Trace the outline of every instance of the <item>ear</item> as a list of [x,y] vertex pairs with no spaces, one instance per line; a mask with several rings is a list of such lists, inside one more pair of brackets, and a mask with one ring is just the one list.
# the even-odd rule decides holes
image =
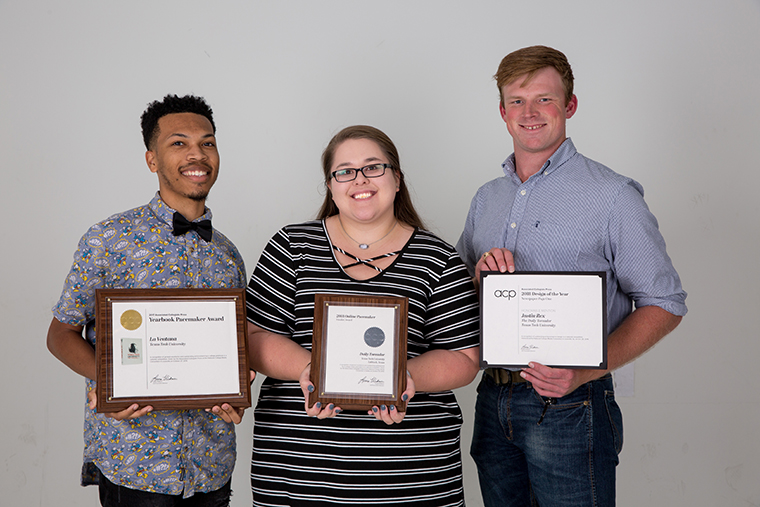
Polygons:
[[500,100],[499,105],[499,109],[501,117],[505,122],[507,121],[506,116],[506,111],[504,107],[503,101]]
[[578,101],[576,95],[573,95],[570,100],[566,106],[566,119],[570,119],[575,113],[577,110],[578,105]]
[[157,164],[156,157],[154,152],[149,150],[150,151],[146,151],[145,156],[146,162],[151,172],[156,173],[158,169]]

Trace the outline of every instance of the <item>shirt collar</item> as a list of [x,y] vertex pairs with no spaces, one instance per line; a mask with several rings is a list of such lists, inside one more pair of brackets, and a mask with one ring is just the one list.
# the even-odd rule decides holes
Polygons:
[[[176,210],[169,207],[161,198],[159,192],[158,191],[150,202],[149,205],[151,209],[159,220],[160,220],[171,226],[173,223],[173,216]],[[207,219],[212,220],[212,211],[207,207],[205,207],[205,214],[193,221],[194,222]]]
[[[570,137],[568,137],[544,164],[542,168],[537,174],[549,174],[556,170],[577,153],[577,151]],[[519,178],[516,174],[515,156],[513,152],[502,164],[503,171],[507,177]]]

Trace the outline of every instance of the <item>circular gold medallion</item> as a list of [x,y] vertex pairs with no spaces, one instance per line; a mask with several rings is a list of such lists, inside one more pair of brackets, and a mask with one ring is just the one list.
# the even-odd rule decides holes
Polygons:
[[120,320],[121,325],[126,329],[132,331],[137,329],[141,326],[142,322],[142,317],[140,313],[135,310],[128,310],[122,313]]

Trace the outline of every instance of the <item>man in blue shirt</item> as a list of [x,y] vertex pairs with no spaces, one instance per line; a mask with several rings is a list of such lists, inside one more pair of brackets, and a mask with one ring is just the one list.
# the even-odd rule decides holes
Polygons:
[[579,154],[566,134],[566,121],[574,115],[579,103],[573,92],[573,72],[564,54],[549,47],[535,46],[518,50],[504,57],[495,76],[500,94],[500,113],[513,140],[514,152],[502,165],[505,175],[483,185],[474,197],[457,249],[477,282],[481,271],[604,271],[607,279],[608,370],[553,368],[533,361],[521,371],[487,368],[479,386],[471,453],[477,465],[485,506],[609,506],[615,504],[615,470],[622,445],[622,418],[614,397],[610,372],[637,358],[676,327],[687,310],[680,280],[669,258],[656,221],[644,201],[641,184]]
[[105,506],[170,506],[190,504],[195,506],[228,505],[230,496],[230,480],[236,457],[234,425],[241,421],[243,410],[224,404],[205,410],[159,410],[135,404],[120,412],[105,414],[96,413],[95,292],[96,288],[242,288],[247,283],[244,263],[235,245],[211,225],[211,211],[205,207],[205,200],[218,175],[219,162],[212,111],[201,97],[168,95],[163,100],[151,103],[141,118],[148,168],[158,176],[159,191],[148,204],[113,216],[94,225],[81,239],[59,301],[55,306],[47,340],[49,350],[66,365],[87,379],[88,396],[85,408],[83,485],[98,483],[101,504]]

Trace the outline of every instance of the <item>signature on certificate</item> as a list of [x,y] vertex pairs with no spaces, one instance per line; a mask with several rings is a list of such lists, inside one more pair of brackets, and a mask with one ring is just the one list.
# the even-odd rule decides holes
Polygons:
[[358,384],[367,384],[375,386],[380,386],[384,385],[384,381],[374,377],[369,378],[365,376],[359,379]]
[[151,384],[167,384],[172,381],[178,380],[177,378],[173,377],[170,375],[155,375],[150,381]]

